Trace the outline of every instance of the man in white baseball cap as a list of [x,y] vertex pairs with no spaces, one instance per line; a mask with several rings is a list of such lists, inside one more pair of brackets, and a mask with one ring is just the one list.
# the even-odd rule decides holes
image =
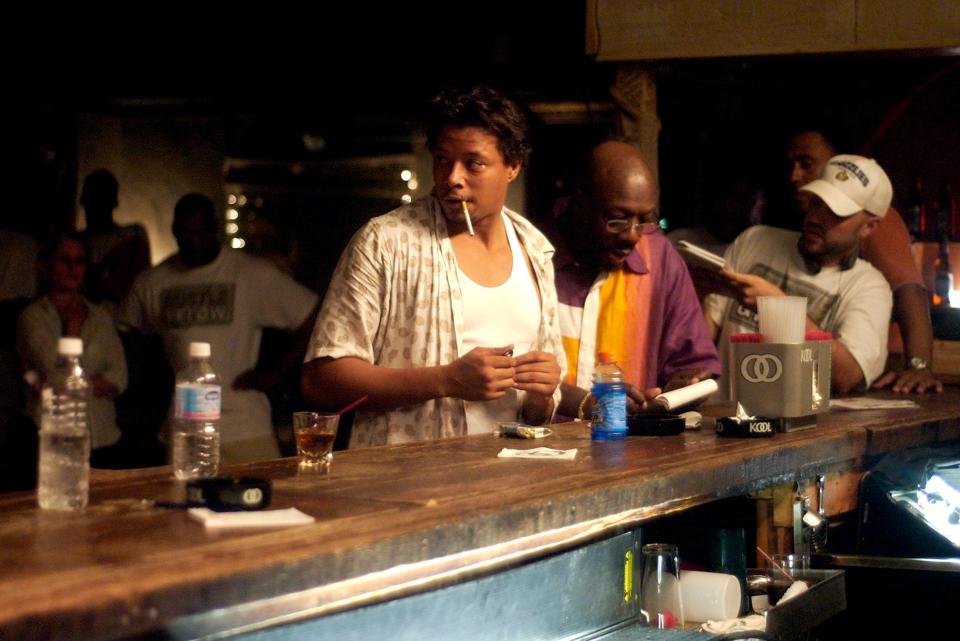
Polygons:
[[816,194],[826,203],[837,216],[846,217],[854,214],[861,210],[882,218],[888,210],[892,201],[893,193],[891,182],[884,171],[875,160],[854,155],[836,155],[828,161],[820,177],[801,187],[800,190]]
[[822,266],[845,263],[858,257],[860,242],[874,232],[880,220],[889,209],[893,194],[892,186],[885,172],[875,160],[853,155],[836,155],[828,161],[819,177],[799,188],[798,201],[804,216],[803,231],[800,241],[800,251],[809,259],[815,260]]
[[883,372],[887,354],[887,334],[892,306],[892,294],[886,280],[873,266],[858,257],[860,242],[872,234],[890,206],[893,194],[890,179],[875,160],[853,155],[838,155],[829,160],[818,178],[800,188],[798,199],[805,216],[801,233],[765,226],[755,226],[742,233],[726,251],[725,259],[729,269],[721,274],[726,281],[725,293],[709,295],[705,302],[705,315],[714,337],[719,337],[720,355],[727,356],[725,346],[731,333],[757,332],[756,298],[760,296],[802,296],[807,298],[807,331],[825,331],[833,333],[832,356],[832,388],[839,393],[864,389]]
[[[908,393],[942,392],[942,384],[929,369],[932,361],[933,333],[930,316],[930,298],[919,269],[914,263],[908,230],[900,214],[892,206],[885,213],[873,212],[882,218],[877,227],[860,245],[860,256],[869,262],[883,274],[893,291],[893,318],[897,328],[891,327],[890,349],[903,354],[903,365],[894,362],[889,370],[872,384],[874,388],[889,387],[893,392]],[[791,199],[796,196],[800,188],[819,177],[830,159],[840,153],[837,138],[838,132],[819,129],[799,129],[789,141],[786,149],[790,170],[788,176]]]

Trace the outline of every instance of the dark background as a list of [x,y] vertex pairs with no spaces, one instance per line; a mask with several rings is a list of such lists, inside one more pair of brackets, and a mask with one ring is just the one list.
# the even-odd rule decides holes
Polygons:
[[[15,22],[20,40],[9,82],[6,156],[12,209],[23,213],[16,225],[40,236],[50,224],[72,220],[78,180],[75,167],[76,116],[83,112],[217,115],[226,123],[226,156],[285,159],[342,158],[409,151],[409,133],[419,127],[429,98],[444,87],[487,82],[524,103],[552,101],[608,101],[615,63],[596,63],[584,54],[584,19],[582,2],[536,3],[490,2],[465,9],[447,5],[407,9],[364,6],[353,9],[235,11],[198,16],[195,8],[165,6],[146,13],[91,13]],[[673,227],[700,222],[709,214],[710,192],[732,175],[748,173],[770,188],[773,198],[782,182],[784,141],[800,123],[824,124],[843,134],[846,151],[861,151],[876,136],[870,151],[887,167],[901,198],[918,175],[926,179],[930,199],[944,177],[958,190],[960,81],[956,57],[913,52],[903,53],[669,61],[654,62],[659,103],[662,210]],[[527,176],[528,215],[536,220],[562,188],[573,161],[590,143],[616,129],[608,118],[587,116],[580,124],[548,126],[533,119],[535,151]],[[336,225],[355,229],[365,217],[390,209],[395,202],[351,202],[350,191],[329,208],[347,212]],[[320,153],[305,150],[302,134],[321,135],[327,145]],[[277,206],[280,223],[294,225],[298,203]],[[881,126],[905,100],[908,106],[881,131]],[[921,85],[939,73],[940,80],[925,88]]]
[[[354,171],[310,170],[291,176],[290,164],[327,167],[335,161],[411,152],[411,135],[419,130],[430,98],[446,87],[488,83],[524,104],[558,102],[609,104],[617,63],[598,63],[585,55],[583,2],[528,3],[495,1],[465,7],[450,3],[413,7],[319,5],[199,8],[194,5],[139,5],[131,10],[93,8],[45,10],[40,15],[9,15],[4,51],[7,64],[2,154],[5,163],[3,222],[42,239],[54,226],[74,224],[78,185],[78,117],[91,113],[115,116],[210,117],[222,121],[226,158],[266,160],[266,168],[223,178],[257,184],[267,197],[256,212],[300,247],[295,277],[322,294],[347,238],[370,217],[397,207],[397,199],[373,196],[367,186],[377,178]],[[941,181],[960,192],[960,57],[942,52],[906,52],[656,61],[646,66],[657,75],[661,212],[671,228],[702,224],[719,215],[715,200],[735,179],[746,178],[768,194],[768,223],[794,225],[783,205],[786,139],[798,127],[824,127],[838,134],[842,150],[876,156],[891,176],[901,209],[910,186],[920,178],[927,207],[934,207]],[[572,168],[590,145],[619,130],[610,110],[584,110],[576,121],[557,125],[531,113],[534,153],[525,173],[526,215],[536,222],[569,187]],[[286,399],[272,399],[281,419],[296,402],[296,380],[290,380]],[[310,151],[304,143],[305,134],[324,140],[323,149]]]

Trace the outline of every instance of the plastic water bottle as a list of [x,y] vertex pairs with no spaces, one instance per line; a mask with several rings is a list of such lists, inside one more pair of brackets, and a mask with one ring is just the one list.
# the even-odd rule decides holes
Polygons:
[[626,412],[626,389],[622,370],[617,366],[614,354],[610,352],[599,352],[597,365],[592,376],[592,393],[594,400],[592,415],[591,435],[593,440],[613,440],[624,439],[627,433]]
[[209,362],[210,352],[210,343],[192,342],[189,347],[190,364],[176,375],[172,457],[172,465],[175,477],[182,480],[216,476],[219,468],[220,442],[218,427],[221,410],[221,388],[220,381]]
[[90,407],[91,387],[80,363],[84,343],[78,338],[67,337],[59,339],[57,366],[41,390],[40,443],[38,478],[38,504],[41,509],[64,510],[75,510],[84,508],[88,504],[91,439],[88,411]]

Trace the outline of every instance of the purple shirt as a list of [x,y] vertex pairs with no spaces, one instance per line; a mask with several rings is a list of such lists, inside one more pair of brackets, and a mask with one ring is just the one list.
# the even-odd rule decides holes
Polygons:
[[[625,342],[633,353],[618,355],[618,362],[621,358],[638,363],[644,380],[632,380],[628,368],[624,368],[628,381],[642,388],[662,386],[678,371],[695,368],[705,368],[717,376],[721,371],[720,359],[709,334],[685,263],[665,236],[658,231],[643,236],[620,268],[629,305],[623,320],[631,324],[626,330]],[[578,363],[571,363],[570,350],[574,342],[595,341],[597,319],[583,319],[583,310],[589,294],[599,278],[605,280],[608,273],[576,263],[554,225],[544,231],[557,249],[554,259],[556,273],[555,277],[561,316],[561,328],[571,374]],[[585,388],[583,373],[579,373],[567,380]],[[592,361],[587,366],[592,371]]]

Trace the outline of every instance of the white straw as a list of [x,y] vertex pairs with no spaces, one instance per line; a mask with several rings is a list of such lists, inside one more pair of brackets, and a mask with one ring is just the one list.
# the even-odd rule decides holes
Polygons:
[[469,234],[473,237],[475,235],[466,199],[461,201]]

